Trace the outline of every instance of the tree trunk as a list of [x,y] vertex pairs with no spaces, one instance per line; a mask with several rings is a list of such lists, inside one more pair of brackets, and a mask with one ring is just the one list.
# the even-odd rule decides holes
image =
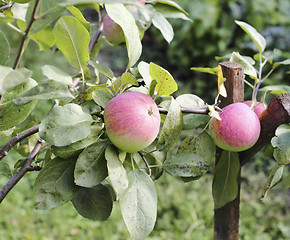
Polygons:
[[[236,199],[222,207],[214,210],[214,240],[237,240],[239,237],[239,215],[240,193],[240,184],[241,168],[238,175],[238,193]],[[227,93],[227,98],[220,97],[221,102],[220,106],[224,107],[232,103],[244,101],[244,74],[243,67],[239,64],[231,62],[224,62],[219,64],[222,69],[223,75],[226,79],[225,84],[224,82]],[[216,163],[218,162],[221,153],[221,149],[217,149],[216,159]]]

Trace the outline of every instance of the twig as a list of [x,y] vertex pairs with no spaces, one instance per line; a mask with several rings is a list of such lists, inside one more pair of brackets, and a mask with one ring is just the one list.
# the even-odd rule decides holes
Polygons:
[[[195,109],[185,108],[181,108],[182,113],[186,113],[201,114],[207,114],[209,113],[209,109],[208,108],[204,109]],[[160,113],[166,113],[169,111],[164,108],[158,108]]]
[[36,0],[34,7],[29,24],[28,24],[26,29],[25,32],[24,36],[22,38],[21,43],[19,48],[18,53],[13,66],[13,69],[16,69],[18,67],[19,63],[24,51],[24,48],[26,40],[34,22],[36,19],[35,17],[36,13],[40,0]]
[[39,170],[42,168],[36,168],[31,166],[32,163],[44,144],[44,140],[40,139],[39,139],[36,144],[35,146],[29,155],[26,162],[24,164],[16,174],[12,176],[12,177],[5,186],[1,189],[0,194],[0,204],[10,191],[19,181],[28,171],[35,170]]
[[29,136],[34,134],[39,131],[39,125],[37,125],[17,134],[6,143],[0,150],[0,161],[6,156],[7,156],[9,151],[19,142],[25,138]]
[[149,174],[150,177],[151,175],[151,169],[148,163],[143,154],[139,151],[140,152],[138,152],[145,164],[148,170]]
[[2,11],[11,7],[12,5],[13,4],[9,4],[2,6],[0,9],[0,11]]

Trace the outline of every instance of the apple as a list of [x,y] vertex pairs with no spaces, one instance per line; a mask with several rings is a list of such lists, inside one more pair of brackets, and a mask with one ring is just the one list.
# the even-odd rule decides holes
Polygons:
[[[255,113],[259,116],[265,109],[262,103],[261,103],[257,101],[256,101],[254,105],[254,109]],[[243,102],[248,105],[250,108],[252,104],[252,101],[250,100]]]
[[160,128],[160,116],[158,108],[153,99],[144,93],[136,92],[126,92],[115,97],[108,102],[104,110],[104,121],[108,137],[113,144],[121,150],[130,153],[141,151],[151,144],[157,136]]
[[259,137],[260,133],[260,123],[259,119],[257,115],[250,107],[243,103],[233,103],[223,108],[220,114],[219,113],[221,120],[214,118],[211,119],[209,125],[209,132],[216,145],[221,148],[230,151],[238,152],[243,151],[251,147],[255,144]]
[[125,38],[124,33],[121,27],[110,18],[108,14],[106,14],[103,19],[103,27],[102,31],[107,40],[113,44],[114,45],[119,45],[123,43],[125,43]]

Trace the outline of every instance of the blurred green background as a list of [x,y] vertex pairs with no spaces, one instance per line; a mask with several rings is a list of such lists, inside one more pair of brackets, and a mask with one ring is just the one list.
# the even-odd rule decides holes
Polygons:
[[[181,0],[177,2],[188,12],[193,22],[186,22],[182,20],[170,20],[174,28],[175,36],[171,44],[167,44],[158,30],[153,27],[146,32],[143,41],[143,52],[141,60],[155,62],[169,71],[178,82],[179,88],[177,95],[184,93],[192,93],[199,96],[209,103],[213,103],[216,92],[217,80],[215,76],[191,71],[189,67],[214,67],[219,63],[215,60],[215,56],[223,56],[236,50],[243,55],[252,55],[256,53],[255,46],[241,29],[235,24],[234,20],[244,21],[252,25],[266,38],[268,51],[277,48],[281,50],[275,60],[282,60],[290,57],[290,0],[255,0],[251,1],[243,0],[234,1],[230,0]],[[34,210],[32,186],[37,173],[30,173],[21,180],[0,206],[0,239],[39,239],[43,240],[48,239],[79,239],[118,240],[129,239],[129,235],[122,220],[119,207],[115,205],[111,217],[105,222],[95,222],[82,218],[74,209],[70,203],[49,211]],[[210,173],[197,181],[185,184],[181,180],[165,174],[155,182],[158,194],[158,215],[156,227],[148,239],[153,240],[174,239],[213,239],[213,203],[211,193],[212,174]],[[266,181],[268,172],[275,162],[272,156],[272,150],[269,146],[264,152],[258,153],[252,161],[243,168],[242,179],[240,235],[242,240],[283,240],[290,239],[290,192],[286,185],[281,182],[271,190],[265,199],[260,199],[260,193]],[[39,81],[42,77],[40,67],[46,64],[51,64],[64,69],[72,75],[78,73],[64,59],[61,53],[53,49],[43,52],[38,52],[38,48],[32,41],[28,46],[20,65],[33,70],[35,79]],[[124,71],[126,64],[126,50],[121,47],[114,48],[104,44],[100,51],[99,61],[113,68],[116,73]],[[264,84],[289,84],[289,69],[282,66]],[[20,40],[20,36],[0,23],[0,29],[9,35],[9,40],[12,47],[11,60],[11,66],[17,53]],[[52,103],[46,102],[40,102],[37,109],[39,118],[45,115]],[[22,158],[17,152],[11,151],[5,161],[11,168],[18,159]],[[6,176],[0,176],[0,183],[1,187],[9,180]],[[95,19],[91,11],[86,11],[86,17]],[[9,168],[1,162],[0,167],[9,173]],[[246,97],[250,97],[250,89],[246,88]],[[289,175],[289,166],[285,171],[284,175]],[[1,145],[7,139],[0,139]]]

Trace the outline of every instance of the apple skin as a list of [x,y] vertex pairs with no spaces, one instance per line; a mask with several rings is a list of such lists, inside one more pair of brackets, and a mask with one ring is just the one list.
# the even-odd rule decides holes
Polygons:
[[233,103],[223,108],[220,114],[221,121],[215,118],[211,118],[209,125],[209,131],[212,138],[217,146],[225,150],[236,152],[243,151],[248,149],[254,145],[258,139],[260,134],[260,123],[259,119],[257,115],[250,107],[243,103]]
[[[257,101],[256,101],[254,105],[254,109],[255,113],[259,116],[265,109],[262,103],[261,103]],[[250,107],[251,107],[252,103],[252,101],[250,100],[243,102]]]
[[119,45],[126,42],[125,37],[122,28],[110,18],[108,14],[106,14],[103,19],[103,29],[102,31],[107,40],[110,42],[114,45]]
[[104,110],[104,121],[108,136],[112,143],[121,150],[130,153],[141,151],[152,143],[158,135],[160,127],[160,116],[158,108],[153,99],[144,93],[134,92],[126,92],[115,97],[109,101]]

